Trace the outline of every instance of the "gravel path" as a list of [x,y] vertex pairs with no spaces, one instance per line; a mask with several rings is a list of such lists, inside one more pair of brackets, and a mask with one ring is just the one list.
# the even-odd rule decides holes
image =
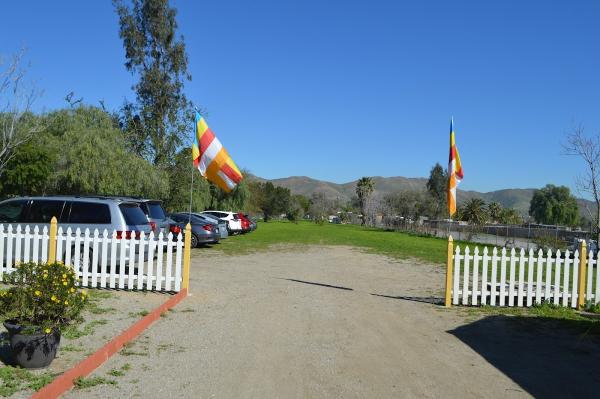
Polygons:
[[[193,260],[191,287],[192,295],[161,319],[123,353],[115,356],[94,373],[94,377],[113,378],[117,383],[70,391],[65,398],[153,398],[403,398],[407,397],[440,398],[515,398],[545,395],[527,385],[520,376],[489,355],[489,347],[496,345],[518,365],[519,357],[501,346],[519,343],[511,334],[497,342],[486,342],[482,349],[472,338],[495,331],[504,331],[505,322],[481,330],[479,320],[467,320],[464,312],[446,309],[431,304],[431,296],[440,297],[444,279],[443,267],[409,261],[399,261],[345,247],[281,247],[276,251],[233,257],[207,251]],[[125,369],[122,376],[109,377],[109,371]],[[460,330],[475,324],[475,330]],[[554,390],[551,380],[546,386]],[[532,340],[521,343],[529,346]]]

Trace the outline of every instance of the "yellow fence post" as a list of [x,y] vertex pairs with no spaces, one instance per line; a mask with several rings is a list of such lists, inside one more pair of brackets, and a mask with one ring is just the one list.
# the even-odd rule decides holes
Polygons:
[[578,279],[579,283],[578,292],[578,309],[582,310],[585,304],[585,298],[587,271],[587,249],[585,240],[582,240],[580,244],[579,255],[579,272]]
[[191,226],[189,222],[185,228],[184,250],[184,254],[183,275],[182,288],[188,290],[189,294],[189,276],[190,272],[191,252]]
[[57,234],[57,217],[52,217],[50,224],[49,238],[48,249],[48,263],[55,263],[56,261]]
[[446,279],[445,302],[445,307],[451,307],[451,294],[453,279],[453,239],[450,234],[448,238],[447,251],[447,270]]

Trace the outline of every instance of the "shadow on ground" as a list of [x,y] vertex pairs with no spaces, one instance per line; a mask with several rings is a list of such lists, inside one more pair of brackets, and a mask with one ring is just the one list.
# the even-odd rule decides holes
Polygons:
[[457,328],[449,332],[477,352],[492,365],[502,372],[534,397],[581,398],[600,397],[600,323],[590,321],[566,320],[538,317],[508,316],[500,315],[487,317],[472,323]]
[[404,296],[391,296],[389,295],[377,294],[372,293],[369,295],[385,298],[401,300],[415,302],[432,304],[437,305],[444,305],[444,299],[442,298],[430,296],[431,297],[426,297]]

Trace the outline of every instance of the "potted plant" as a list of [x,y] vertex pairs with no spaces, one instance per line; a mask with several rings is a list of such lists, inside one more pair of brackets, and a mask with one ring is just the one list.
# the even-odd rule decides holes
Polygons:
[[0,293],[0,310],[5,319],[4,325],[8,332],[12,354],[15,362],[23,368],[40,368],[48,366],[54,360],[60,341],[60,328],[78,319],[87,298],[86,292],[76,289],[76,278],[72,268],[59,262],[50,264],[30,263],[19,264],[13,272],[5,276],[6,282],[12,285],[9,289]]

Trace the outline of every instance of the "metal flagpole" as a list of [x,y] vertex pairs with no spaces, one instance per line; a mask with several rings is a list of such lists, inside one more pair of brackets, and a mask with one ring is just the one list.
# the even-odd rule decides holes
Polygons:
[[194,172],[195,168],[193,162],[192,164],[192,169],[191,180],[190,191],[189,210],[189,218],[188,223],[192,224],[191,223],[191,218],[192,204],[193,192],[194,176]]

